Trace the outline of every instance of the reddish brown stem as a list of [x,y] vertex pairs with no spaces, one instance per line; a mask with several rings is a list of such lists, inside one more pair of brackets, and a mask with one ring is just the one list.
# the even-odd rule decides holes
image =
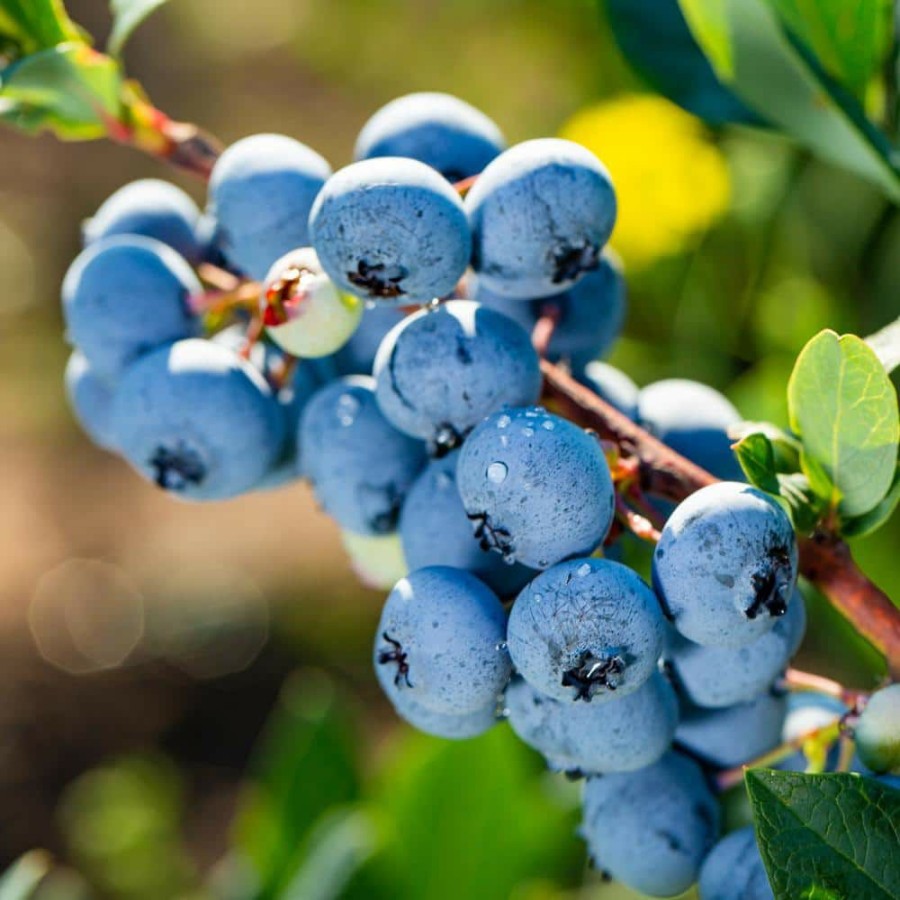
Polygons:
[[479,176],[478,175],[474,175],[456,182],[453,185],[454,189],[463,197],[469,192],[476,182]]
[[534,326],[532,333],[532,343],[539,356],[544,359],[547,354],[554,334],[561,317],[561,312],[558,304],[548,303],[541,310],[541,314]]
[[786,689],[800,692],[808,691],[827,695],[839,700],[850,707],[858,708],[865,704],[869,696],[869,693],[846,688],[837,682],[825,677],[793,668],[788,668],[779,683]]
[[629,508],[620,494],[616,493],[616,514],[620,521],[638,538],[654,544],[659,541],[660,533],[648,519]]
[[[639,461],[639,484],[644,491],[678,502],[702,487],[715,483],[718,479],[669,448],[574,379],[560,367],[542,359],[541,365],[545,383],[545,397],[571,419],[618,443],[624,453],[634,455]],[[814,536],[800,539],[800,571],[886,658],[892,678],[900,678],[900,609],[858,568],[847,545],[836,536],[818,531]]]

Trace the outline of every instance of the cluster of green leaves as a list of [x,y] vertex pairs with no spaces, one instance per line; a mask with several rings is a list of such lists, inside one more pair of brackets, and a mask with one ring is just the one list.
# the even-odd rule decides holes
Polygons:
[[95,50],[88,35],[71,20],[61,0],[0,0],[0,120],[31,133],[49,129],[62,139],[82,140],[106,137],[116,125],[127,127],[135,104],[143,100],[138,89],[126,81],[120,55],[130,35],[140,22],[166,0],[111,0],[112,27],[105,54]]
[[839,336],[829,329],[815,336],[800,353],[789,382],[787,391],[791,434],[766,424],[748,423],[734,449],[749,481],[783,501],[799,533],[809,533],[822,522],[833,532],[852,538],[872,532],[889,519],[900,499],[900,468],[898,464],[900,429],[897,394],[882,361],[870,345],[854,335]]
[[[895,105],[897,73],[892,70],[886,76],[888,83],[879,81],[885,63],[895,46],[892,0],[627,0],[604,0],[619,46],[655,87],[686,108],[717,124],[730,121],[754,124],[754,119],[782,131],[824,159],[873,180],[894,201],[900,200],[900,173],[888,135],[866,115],[874,108]],[[651,34],[654,48],[652,55],[640,38]],[[888,109],[886,118],[892,118],[895,111]]]

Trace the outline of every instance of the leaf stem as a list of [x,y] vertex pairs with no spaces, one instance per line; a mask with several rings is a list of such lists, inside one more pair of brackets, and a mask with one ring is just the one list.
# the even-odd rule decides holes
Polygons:
[[866,692],[847,688],[835,681],[826,677],[792,668],[788,668],[779,683],[781,687],[796,692],[812,692],[826,695],[832,697],[853,708],[865,703],[870,695]]

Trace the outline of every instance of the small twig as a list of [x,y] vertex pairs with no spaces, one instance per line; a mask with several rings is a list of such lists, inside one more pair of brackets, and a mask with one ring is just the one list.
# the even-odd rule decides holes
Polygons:
[[558,304],[548,302],[542,306],[540,316],[534,326],[532,333],[532,343],[539,356],[544,359],[549,351],[549,347],[556,329],[561,319],[561,311]]
[[281,390],[287,386],[291,381],[299,363],[299,358],[285,352],[282,358],[282,362],[277,371],[273,372],[271,376],[271,381],[276,392]]
[[779,683],[781,687],[797,692],[813,692],[832,697],[852,708],[858,708],[868,700],[869,694],[866,692],[850,689],[831,679],[822,676],[792,668],[788,668]]
[[223,291],[216,290],[189,297],[188,305],[193,315],[216,314],[226,312],[233,309],[257,310],[259,301],[259,286],[252,282],[246,282],[231,290]]
[[639,539],[655,544],[660,540],[660,533],[648,519],[628,507],[620,493],[616,492],[615,508],[617,517],[622,524]]
[[244,283],[241,278],[226,270],[207,262],[203,262],[197,268],[197,272],[202,282],[219,291],[233,291],[237,289]]
[[476,182],[479,176],[477,174],[453,183],[454,188],[463,198],[469,192]]
[[264,332],[265,327],[261,316],[257,314],[253,316],[248,326],[244,344],[239,353],[242,358],[249,359],[254,348],[261,338]]

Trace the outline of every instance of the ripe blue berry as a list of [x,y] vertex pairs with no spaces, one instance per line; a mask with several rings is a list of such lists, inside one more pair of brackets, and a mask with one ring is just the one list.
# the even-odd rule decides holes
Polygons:
[[888,773],[900,775],[900,683],[894,683],[873,693],[861,713],[855,729],[855,737],[859,756],[864,765],[876,773]]
[[673,675],[679,687],[693,704],[704,707],[724,707],[750,700],[772,685],[785,668],[802,639],[805,623],[804,603],[799,591],[795,591],[786,615],[779,619],[773,628],[749,644],[737,648],[700,645],[689,641],[672,630],[668,658],[673,668]]
[[527,333],[509,318],[471,301],[449,301],[434,310],[423,310],[405,319],[388,334],[378,351],[373,370],[379,407],[393,425],[408,434],[444,447],[457,445],[470,430],[487,416],[505,406],[523,406],[537,401],[541,388],[541,376],[538,357]]
[[464,201],[474,238],[472,264],[484,288],[498,295],[527,299],[548,296],[565,291],[587,272],[598,267],[602,250],[610,235],[616,218],[616,197],[608,172],[590,151],[574,143],[556,138],[523,142],[504,152],[486,168]]
[[127,369],[115,394],[111,424],[123,456],[145,477],[185,500],[207,500],[231,498],[255,487],[281,454],[285,437],[283,417],[273,396],[261,375],[251,365],[226,348],[206,340],[182,340],[147,355]]
[[441,175],[417,160],[390,157],[354,163],[330,178],[316,200],[309,219],[310,237],[325,271],[342,290],[370,299],[402,304],[424,304],[453,292],[469,261],[471,239],[463,207],[456,192]]
[[115,191],[99,208],[92,218],[85,222],[83,230],[84,244],[88,245],[105,238],[120,235],[140,236],[155,239],[168,246],[192,263],[198,263],[203,256],[204,246],[200,233],[200,211],[191,197],[174,184],[157,179],[142,179],[130,183]]
[[547,358],[552,361],[567,360],[574,371],[579,371],[592,360],[606,355],[621,334],[627,309],[627,297],[620,263],[610,251],[604,251],[596,269],[588,272],[575,284],[564,292],[551,297],[525,300],[497,295],[479,284],[475,297],[479,302],[508,316],[517,322],[530,334],[539,318],[549,312],[556,312],[559,317],[547,350]]
[[405,496],[426,461],[425,446],[391,427],[380,411],[375,398],[373,379],[355,375],[332,382],[319,390],[308,403],[301,418],[298,440],[303,471],[311,481],[317,498],[322,507],[344,529],[367,535],[387,534],[395,530]]
[[719,709],[705,709],[689,706],[682,709],[682,717],[675,735],[676,744],[713,766],[727,768],[749,762],[778,745],[787,711],[787,698],[772,691],[766,691],[751,701]]
[[98,377],[83,354],[76,350],[70,355],[65,372],[65,386],[70,406],[77,420],[85,432],[95,444],[104,449],[112,451],[116,450],[116,443],[111,424],[111,415],[114,390],[114,384]]
[[610,701],[636,691],[656,669],[663,646],[665,624],[655,595],[636,573],[621,564],[591,557],[560,563],[537,576],[519,595],[511,612],[507,637],[510,654],[517,671],[536,689],[559,700]]
[[612,774],[590,779],[585,787],[583,834],[595,863],[625,885],[649,896],[670,897],[687,890],[696,880],[702,861],[716,840],[719,830],[719,807],[697,763],[671,751],[652,766],[633,772]]
[[564,771],[591,774],[637,770],[655,762],[670,748],[678,720],[678,704],[675,693],[668,681],[658,673],[654,674],[634,692],[605,704],[572,704],[566,701],[559,701],[540,693],[522,679],[512,682],[506,691],[506,707],[510,724],[521,739],[543,754],[553,768]]
[[504,643],[506,615],[496,595],[471,573],[436,565],[414,571],[399,581],[387,598],[377,630],[374,653],[376,675],[385,693],[401,710],[405,697],[432,711],[457,715],[476,712],[498,702],[510,675],[510,662]]
[[533,575],[533,571],[521,565],[509,565],[497,554],[481,548],[473,532],[457,489],[456,476],[458,450],[432,461],[417,479],[408,493],[401,512],[399,527],[405,558],[411,570],[434,565],[450,566],[472,572],[502,597],[517,593]]
[[727,433],[729,428],[743,420],[740,413],[724,396],[714,389],[701,383],[684,379],[666,379],[646,386],[640,392],[638,403],[638,417],[641,425],[668,446],[719,478],[741,482],[745,477],[731,448],[732,440]]
[[474,738],[486,732],[498,723],[498,706],[496,698],[483,707],[472,712],[457,714],[434,711],[416,702],[408,692],[404,691],[393,697],[394,708],[398,715],[418,730],[436,737],[453,740],[462,740]]
[[252,278],[262,280],[274,262],[289,251],[309,245],[308,216],[316,196],[332,172],[327,161],[307,146],[289,137],[275,134],[257,134],[240,140],[226,149],[215,164],[209,183],[209,213],[215,218],[217,243],[230,263]]
[[752,826],[747,826],[729,834],[717,843],[707,857],[701,869],[698,888],[701,900],[775,900],[754,834]]
[[448,94],[432,92],[422,92],[399,97],[378,110],[366,123],[357,140],[354,156],[356,160],[384,157],[405,157],[415,159],[434,168],[450,182],[459,181],[481,172],[505,147],[505,141],[498,127],[486,116],[468,103]]
[[632,420],[637,420],[639,389],[629,376],[620,370],[604,362],[595,361],[587,364],[581,376],[580,380],[589,387],[600,397]]
[[144,353],[166,343],[197,334],[199,325],[189,310],[189,297],[201,291],[201,286],[186,261],[169,247],[153,239],[130,236],[119,236],[98,241],[82,251],[69,268],[62,285],[62,300],[68,340],[81,350],[99,377],[111,379],[118,377],[128,365]]
[[457,468],[457,480],[464,507],[484,547],[500,552],[506,558],[534,568],[546,568],[566,558],[590,554],[602,541],[613,519],[614,493],[610,473],[598,440],[578,427],[539,408],[515,408],[492,415],[473,430],[463,446]]
[[722,482],[703,488],[681,503],[666,523],[653,558],[653,582],[676,629],[687,638],[699,644],[736,647],[748,644],[762,636],[786,611],[797,580],[797,543],[789,518],[779,506],[763,492],[741,483]]

